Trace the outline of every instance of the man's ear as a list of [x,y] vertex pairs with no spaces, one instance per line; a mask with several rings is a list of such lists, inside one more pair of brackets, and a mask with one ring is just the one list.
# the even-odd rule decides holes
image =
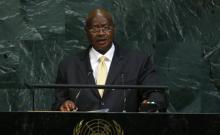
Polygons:
[[113,24],[113,34],[115,36],[113,36],[115,40],[116,32],[116,28]]
[[88,28],[86,27],[84,27],[84,31],[87,33],[88,32]]
[[89,31],[87,27],[84,27],[84,31],[88,38],[89,33],[88,35],[88,33]]

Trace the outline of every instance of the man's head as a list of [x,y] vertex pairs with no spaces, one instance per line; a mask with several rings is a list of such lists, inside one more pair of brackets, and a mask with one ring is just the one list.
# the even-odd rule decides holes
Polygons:
[[88,16],[86,20],[86,25],[85,29],[87,33],[88,38],[90,43],[96,51],[101,52],[99,53],[105,54],[111,47],[114,35],[114,27],[113,20],[111,14],[107,11],[103,9],[96,9],[92,11],[91,11]]

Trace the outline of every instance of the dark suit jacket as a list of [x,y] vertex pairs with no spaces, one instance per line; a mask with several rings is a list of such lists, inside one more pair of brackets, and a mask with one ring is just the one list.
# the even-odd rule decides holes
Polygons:
[[[132,90],[130,89],[124,90],[112,89],[104,91],[103,98],[100,97],[97,89],[81,90],[61,89],[57,89],[55,95],[56,93],[56,100],[53,109],[57,110],[62,103],[67,100],[72,100],[76,105],[80,111],[86,111],[109,108],[111,112],[120,112],[124,110],[128,112],[137,112],[139,108],[140,102],[144,99],[146,99],[160,103],[160,107],[161,109],[165,107],[165,101],[164,96],[159,93],[161,92],[151,91]],[[155,84],[155,69],[150,57],[148,57],[141,53],[123,48],[115,45],[115,51],[111,65],[109,71],[106,82],[106,84],[117,85],[134,85],[151,84]],[[83,51],[76,55],[65,58],[60,64],[58,70],[56,82],[58,84],[95,84],[95,80],[93,76],[92,70],[89,58],[89,48],[88,50]]]

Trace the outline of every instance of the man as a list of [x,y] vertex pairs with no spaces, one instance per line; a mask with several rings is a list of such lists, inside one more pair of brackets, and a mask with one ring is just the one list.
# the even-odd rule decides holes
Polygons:
[[[107,84],[116,85],[136,85],[153,84],[155,81],[155,70],[150,58],[139,52],[132,51],[121,47],[113,42],[115,28],[111,14],[107,11],[103,9],[95,9],[89,13],[86,22],[85,30],[91,46],[87,50],[83,51],[76,55],[65,58],[60,64],[59,66],[56,83],[59,84],[96,84],[103,85]],[[147,103],[156,103],[159,110],[163,110],[166,108],[164,95],[157,91],[149,91],[133,90],[101,89],[78,90],[64,89],[60,89],[56,91],[56,101],[54,105],[54,109],[62,111],[72,111],[77,109],[79,111],[90,111],[103,109],[107,109],[112,112],[120,112],[124,111],[131,112],[137,112],[140,108],[140,104],[147,105]]]

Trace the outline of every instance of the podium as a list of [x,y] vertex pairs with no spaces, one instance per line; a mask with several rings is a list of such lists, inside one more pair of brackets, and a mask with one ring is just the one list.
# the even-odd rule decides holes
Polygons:
[[14,135],[220,135],[220,114],[185,114],[163,113],[109,113],[67,112],[66,113],[60,112],[0,112],[0,128],[1,134]]

